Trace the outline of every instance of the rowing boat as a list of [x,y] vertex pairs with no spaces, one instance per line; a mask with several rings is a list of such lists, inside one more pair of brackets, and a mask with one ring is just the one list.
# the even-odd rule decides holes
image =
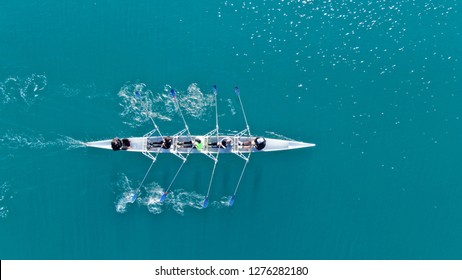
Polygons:
[[[151,137],[130,137],[128,138],[130,145],[125,151],[132,152],[167,153],[175,153],[186,154],[190,153],[194,154],[199,153],[209,153],[213,154],[224,153],[242,153],[267,152],[288,150],[311,147],[315,146],[315,144],[302,142],[268,138],[263,138],[266,142],[265,147],[260,150],[252,146],[247,146],[243,143],[248,143],[254,140],[257,137],[241,137],[233,135],[216,137],[217,136],[204,136],[200,135],[196,136],[192,135],[191,138],[200,140],[205,143],[204,148],[200,150],[194,148],[190,152],[190,147],[184,147],[184,145],[179,145],[177,144],[187,142],[190,138],[187,136],[176,136],[172,137],[173,143],[171,147],[167,149],[163,148],[159,145],[156,146],[150,143],[159,143],[163,142],[163,137],[159,136]],[[86,146],[91,147],[112,150],[111,143],[113,139],[105,140],[85,143]],[[214,143],[219,143],[224,139],[231,139],[232,143],[230,146],[224,147],[219,146]]]
[[[266,138],[259,136],[253,136],[250,131],[238,87],[235,88],[235,92],[239,100],[246,125],[245,129],[234,135],[223,135],[219,134],[218,118],[217,91],[217,87],[215,85],[213,89],[215,100],[215,104],[216,128],[204,135],[191,135],[190,131],[180,107],[176,95],[176,91],[172,89],[171,93],[177,109],[184,123],[185,128],[172,136],[165,136],[160,132],[159,128],[153,118],[149,115],[155,128],[141,137],[117,138],[105,140],[89,142],[85,143],[86,146],[117,151],[121,150],[129,152],[136,152],[141,153],[152,160],[151,164],[133,197],[130,202],[135,202],[139,195],[142,186],[159,154],[173,154],[183,161],[160,200],[160,202],[164,202],[167,198],[170,190],[174,182],[190,154],[203,154],[213,160],[214,164],[208,188],[207,194],[203,203],[203,208],[208,207],[209,196],[219,155],[232,153],[245,160],[245,164],[243,168],[235,190],[229,202],[230,206],[234,204],[235,198],[241,181],[251,155],[254,153],[280,151],[312,147],[316,144],[282,139]],[[140,93],[136,92],[135,97],[139,99]]]

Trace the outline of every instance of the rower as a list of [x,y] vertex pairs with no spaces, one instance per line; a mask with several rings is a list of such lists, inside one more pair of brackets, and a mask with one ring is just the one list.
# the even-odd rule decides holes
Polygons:
[[194,147],[199,151],[201,151],[204,147],[204,143],[202,143],[202,141],[198,138],[197,137],[194,141]]
[[131,148],[130,140],[126,138],[125,138],[121,140],[120,138],[116,137],[111,141],[111,148],[115,151],[122,150],[126,150],[130,148]]
[[177,144],[179,147],[180,148],[195,148],[200,151],[204,148],[204,144],[202,142],[199,138],[197,138],[193,141],[178,142]]
[[231,148],[232,144],[232,139],[228,137],[224,137],[219,143],[215,142],[210,143],[211,147],[216,148],[223,148],[221,149]]
[[124,150],[130,149],[131,148],[131,144],[129,139],[125,138],[123,139],[122,140],[122,145],[121,149]]
[[169,136],[165,137],[164,137],[162,141],[154,142],[149,142],[150,148],[157,148],[161,147],[165,149],[169,149],[171,147],[172,143],[172,138]]
[[193,146],[192,141],[186,141],[184,142],[177,142],[178,149],[179,148],[191,148]]
[[244,142],[239,142],[239,145],[243,147],[244,148],[251,148],[253,147],[257,149],[257,150],[261,150],[265,148],[266,144],[266,139],[262,137],[258,136],[253,140],[252,141],[248,140]]
[[161,147],[164,149],[169,149],[171,146],[173,141],[171,137],[169,136],[165,137],[164,139]]
[[114,151],[117,151],[121,149],[123,145],[122,141],[117,137],[115,137],[111,142],[111,146]]
[[254,141],[253,141],[248,140],[243,142],[239,141],[238,144],[238,145],[244,148],[250,148],[254,146]]

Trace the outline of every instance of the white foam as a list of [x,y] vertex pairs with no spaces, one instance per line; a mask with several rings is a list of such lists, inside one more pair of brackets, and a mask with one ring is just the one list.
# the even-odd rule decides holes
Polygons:
[[134,191],[132,187],[132,183],[129,179],[125,174],[119,174],[119,178],[116,184],[116,192],[120,192],[116,199],[115,204],[116,211],[120,213],[125,213],[127,210],[127,204],[131,203]]
[[11,76],[0,82],[0,97],[3,104],[16,103],[21,101],[28,105],[28,106],[34,103],[36,99],[40,96],[39,92],[44,90],[47,85],[47,79],[45,75],[41,74],[32,74],[29,76],[23,77],[15,76]]
[[10,194],[9,193],[10,191],[8,182],[3,182],[0,186],[0,218],[5,218],[8,216],[9,210],[6,204],[9,203],[7,202],[13,198],[14,197]]
[[8,149],[43,149],[52,147],[57,148],[63,148],[67,150],[83,147],[85,146],[83,142],[72,138],[68,136],[61,135],[57,138],[53,140],[49,140],[45,138],[42,134],[37,134],[31,135],[12,131],[8,131],[0,136],[0,147],[8,147]]
[[180,106],[184,113],[191,117],[198,119],[201,119],[214,104],[214,94],[204,94],[196,83],[193,83],[188,86],[186,94],[181,94],[181,91],[179,91],[181,97],[178,97]]
[[231,99],[227,99],[228,107],[230,110],[232,116],[236,115],[236,111],[235,107],[234,107]]
[[167,121],[171,121],[171,116],[174,110],[168,108],[173,108],[173,101],[163,93],[154,93],[143,83],[128,83],[119,90],[118,96],[122,99],[119,103],[122,108],[121,116],[126,120],[123,122],[132,127],[137,127],[146,122],[150,121],[150,117]]
[[[140,196],[137,198],[136,203],[141,206],[145,206],[150,213],[155,214],[160,214],[165,211],[172,210],[180,215],[184,215],[188,208],[193,209],[201,210],[205,199],[204,195],[182,189],[175,189],[170,192],[164,202],[160,202],[161,198],[166,191],[157,182],[153,182],[142,188]],[[133,182],[124,174],[120,174],[116,185],[118,194],[116,198],[115,205],[116,211],[120,213],[125,213],[128,209],[132,199],[133,195],[137,192],[138,182]],[[228,203],[230,197],[223,197],[216,201],[211,201],[209,208],[213,208],[220,209],[229,206]]]

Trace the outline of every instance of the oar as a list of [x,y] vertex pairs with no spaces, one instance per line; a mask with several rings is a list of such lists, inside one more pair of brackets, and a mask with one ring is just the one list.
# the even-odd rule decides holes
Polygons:
[[[234,204],[237,192],[241,182],[243,175],[245,171],[251,155],[252,151],[250,149],[248,156],[244,156],[239,150],[236,154],[246,161],[246,162],[242,170],[239,180],[237,184],[233,195],[229,201],[229,206],[231,206]],[[250,139],[251,135],[250,130],[247,120],[242,101],[240,95],[240,91],[238,87],[236,85],[235,90],[235,92],[239,100],[239,101],[244,118],[246,126],[246,130],[244,130],[240,133],[238,135],[240,136],[241,133],[247,131]]]
[[203,204],[203,209],[207,208],[207,207],[209,203],[209,199],[210,198],[206,197]]
[[229,203],[230,206],[233,206],[235,199],[236,195],[233,195],[230,200]]
[[162,196],[160,200],[161,203],[164,202],[167,197],[168,193],[169,192],[165,192]]
[[[214,165],[213,169],[209,183],[207,194],[203,204],[203,209],[207,208],[209,201],[209,197],[211,186],[213,181],[214,175],[218,161],[219,154],[220,150],[219,146],[217,152],[216,158],[210,153],[207,155],[214,160]],[[219,132],[218,117],[217,98],[217,87],[218,86],[214,85],[213,90],[215,99],[216,123],[216,127],[215,131],[216,133],[217,143],[219,140]]]
[[[137,189],[136,193],[133,196],[130,202],[133,203],[134,203],[139,196],[141,191],[141,188],[151,169],[159,154],[160,150],[156,153],[156,155],[155,157],[149,156],[152,160],[151,164],[142,181]],[[153,123],[156,130],[162,138],[162,135],[157,125],[153,119],[153,118],[149,116],[149,117]],[[137,90],[135,93],[135,97],[140,100],[141,100],[141,95],[140,91]]]
[[156,160],[152,160],[151,164],[145,175],[138,188],[137,189],[136,193],[135,194],[132,198],[130,202],[133,203],[135,202],[139,195],[141,190],[141,188],[151,169],[155,161]]
[[133,196],[131,201],[130,202],[130,203],[134,203],[138,197],[140,193],[140,190],[137,190],[137,191],[134,196]]
[[243,175],[245,171],[250,158],[251,153],[250,153],[247,159],[242,171],[238,182],[235,189],[234,193],[229,202],[229,205],[232,206],[233,206],[236,196],[237,192],[241,182]]
[[[193,148],[192,146],[189,151],[186,156],[187,157],[181,157],[175,154],[177,156],[183,159],[183,161],[176,173],[173,179],[167,189],[164,193],[160,199],[160,202],[164,202],[166,199],[168,195],[169,191],[171,187],[175,181],[178,175],[188,158]],[[188,136],[192,142],[192,140],[191,135],[187,124],[183,114],[180,107],[179,103],[176,97],[176,91],[173,89],[171,89],[171,93],[174,100],[174,102],[177,106],[181,117],[184,123]]]
[[174,89],[170,89],[172,90],[170,91],[172,95],[174,100],[176,103],[178,107],[178,110],[183,121],[185,126],[186,132],[187,130],[188,135],[192,142],[192,140],[191,135],[189,129],[189,128],[185,120],[184,116],[180,107],[180,105],[176,97],[176,91]]
[[240,91],[238,87],[239,86],[235,86],[235,92],[238,98],[241,108],[244,118],[246,125],[246,127],[249,137],[251,136],[250,130],[247,120],[243,105],[240,95]]
[[211,177],[209,184],[208,191],[205,199],[203,205],[203,209],[207,208],[209,201],[209,196],[212,183],[214,175],[215,169],[216,171],[216,166],[218,162],[218,154],[216,159],[215,160],[215,161]]

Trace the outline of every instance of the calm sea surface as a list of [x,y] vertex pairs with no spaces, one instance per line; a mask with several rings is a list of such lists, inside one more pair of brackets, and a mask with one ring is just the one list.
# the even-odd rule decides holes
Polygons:
[[[461,2],[454,0],[342,1],[338,0],[194,1],[66,1],[3,1],[0,5],[0,259],[462,259],[462,127]],[[174,87],[192,134],[203,134],[215,128],[212,85],[218,85],[220,130],[231,134],[246,127],[233,87],[238,84],[253,134],[316,143],[316,148],[252,155],[233,207],[227,206],[245,162],[234,155],[221,155],[211,191],[209,208],[201,209],[214,162],[201,155],[191,156],[174,185],[172,194],[163,205],[157,202],[182,162],[170,155],[160,155],[141,192],[140,198],[133,204],[127,202],[149,168],[149,159],[137,154],[85,148],[83,142],[116,137],[141,136],[153,128],[147,113],[154,115],[163,134],[174,134],[184,127],[168,93]],[[134,98],[137,90],[143,98]]]

